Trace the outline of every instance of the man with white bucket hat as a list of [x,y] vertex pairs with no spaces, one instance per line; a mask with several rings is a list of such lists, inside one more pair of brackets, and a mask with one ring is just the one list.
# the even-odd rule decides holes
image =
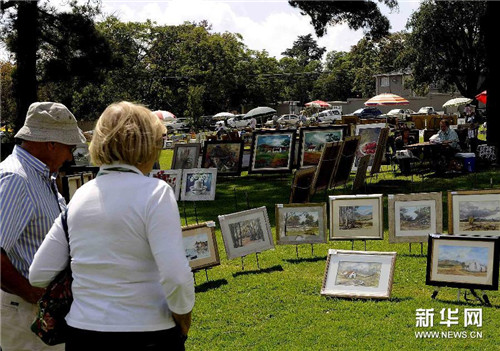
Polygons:
[[64,345],[48,347],[29,329],[37,310],[36,303],[43,293],[44,289],[32,287],[28,280],[28,271],[34,255],[56,218],[65,206],[64,198],[57,192],[55,184],[55,175],[64,162],[72,160],[75,146],[86,141],[73,115],[63,104],[51,102],[37,102],[30,105],[24,125],[14,137],[22,142],[15,147],[12,153],[0,165],[0,208],[1,284],[1,337],[0,344],[3,351],[20,350],[63,350]]

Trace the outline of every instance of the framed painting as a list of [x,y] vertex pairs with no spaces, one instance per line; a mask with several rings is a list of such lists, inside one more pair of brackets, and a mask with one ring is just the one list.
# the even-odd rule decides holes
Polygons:
[[327,296],[349,298],[378,299],[389,299],[391,294],[392,289],[396,256],[396,252],[376,252],[340,250],[330,249],[328,252],[325,272],[321,291],[321,295]]
[[277,244],[282,245],[291,244],[295,245],[300,244],[314,244],[327,242],[327,226],[326,203],[306,203],[302,204],[276,204],[275,210],[276,226],[276,238]]
[[500,235],[500,189],[493,189],[489,190],[465,191],[448,191],[448,232],[451,234],[477,235]]
[[242,166],[243,151],[244,149],[243,141],[205,141],[202,158],[202,168],[217,168],[217,175],[230,176],[240,175]]
[[360,140],[359,145],[356,151],[356,155],[353,166],[353,170],[357,170],[356,169],[362,156],[367,155],[367,154],[372,156],[369,165],[369,171],[373,163],[381,130],[385,127],[385,123],[375,123],[373,124],[360,124],[356,125],[356,135],[360,136]]
[[442,192],[434,192],[432,193],[402,194],[388,195],[389,243],[419,242],[422,243],[427,242],[429,233],[442,233],[443,224],[442,217]]
[[274,248],[274,245],[269,221],[267,213],[266,206],[261,207],[225,215],[218,216],[225,248],[228,259],[240,257]]
[[379,240],[383,239],[383,217],[382,194],[370,194],[368,195],[353,195],[329,196],[330,212],[330,240]]
[[291,172],[293,166],[295,141],[295,131],[289,130],[283,131],[263,131],[253,132],[253,138],[252,143],[250,164],[249,173],[266,173],[287,172]]
[[371,155],[364,155],[360,160],[360,161],[357,168],[356,175],[353,182],[352,189],[353,191],[357,191],[360,188],[365,184],[366,177],[368,166],[370,159]]
[[91,172],[86,172],[81,174],[83,184],[84,184],[93,179],[94,179],[94,174]]
[[308,167],[296,170],[294,176],[291,187],[291,191],[289,203],[302,203],[309,202],[310,197],[311,193],[311,189],[312,183],[316,172],[316,168],[317,167],[313,166]]
[[200,143],[176,143],[174,146],[172,162],[171,169],[182,169],[197,168],[201,145]]
[[353,136],[344,138],[342,151],[337,170],[333,176],[329,188],[332,188],[338,185],[342,185],[346,183],[349,179],[350,174],[352,169],[356,151],[358,147],[360,140],[360,136]]
[[78,175],[73,175],[63,176],[62,179],[62,186],[63,190],[62,194],[64,197],[67,203],[69,202],[77,190],[78,188],[82,186],[82,177],[79,173]]
[[211,201],[215,199],[216,186],[217,170],[216,168],[196,168],[192,169],[186,169],[182,170],[181,200],[186,201]]
[[319,190],[322,190],[328,188],[335,173],[337,171],[341,156],[344,145],[343,141],[339,142],[328,143],[324,146],[314,178],[312,183],[311,190],[312,195]]
[[428,285],[489,290],[498,290],[499,266],[499,250],[500,240],[498,236],[485,237],[452,235],[430,234],[428,240],[428,251],[427,260],[426,283]]
[[324,127],[310,127],[300,128],[299,156],[299,167],[314,165],[314,166],[318,165],[324,146],[328,143],[342,141],[346,133],[347,129],[347,125],[336,125],[338,126]]
[[190,266],[193,271],[213,266],[220,265],[220,261],[217,243],[215,233],[215,223],[212,221],[203,223],[182,227],[183,244],[188,261]]
[[169,170],[152,170],[149,175],[151,177],[157,178],[165,181],[173,190],[177,201],[179,198],[181,185],[182,173],[182,169],[173,169]]
[[389,135],[389,128],[382,128],[380,132],[375,153],[373,157],[373,163],[370,172],[371,175],[375,174],[380,172],[380,169],[383,161],[385,161],[385,153]]

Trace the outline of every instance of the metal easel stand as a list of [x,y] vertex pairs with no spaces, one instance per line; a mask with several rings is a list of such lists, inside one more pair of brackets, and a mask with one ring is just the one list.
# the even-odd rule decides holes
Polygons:
[[[296,251],[296,258],[299,259],[298,244],[295,245]],[[310,244],[311,246],[311,255],[314,256],[314,244]]]
[[[261,268],[259,262],[259,255],[258,257],[259,252],[257,252],[255,253],[256,257],[256,260],[257,266],[260,271]],[[242,263],[241,269],[242,271],[245,270],[244,263],[244,259],[246,256],[246,255],[241,257],[241,265]]]
[[[424,256],[423,251],[423,243],[420,243],[420,255],[423,256]],[[409,243],[409,252],[411,255],[412,249],[412,243]]]
[[188,224],[186,210],[186,208],[185,201],[182,201],[183,207],[183,213],[186,227]]
[[[208,273],[208,269],[211,269],[211,267],[206,268],[202,269],[205,271],[206,282],[210,281],[209,280]],[[191,273],[193,273],[194,283],[196,286],[196,273],[200,271],[201,270],[195,270]]]
[[[466,302],[473,301],[477,301],[482,305],[489,307],[491,307],[492,306],[490,301],[488,297],[484,291],[480,289],[481,296],[474,290],[476,289],[469,289],[470,293],[474,298],[472,299],[468,298],[468,292],[466,288],[464,291],[464,299]],[[440,288],[436,288],[433,292],[431,296],[432,299],[436,299],[436,297],[438,294],[440,290]],[[460,302],[461,292],[461,288],[457,289],[457,302]]]
[[[361,240],[364,242],[364,251],[367,251],[367,240],[365,239]],[[354,241],[356,240],[351,240],[351,250],[354,250]]]

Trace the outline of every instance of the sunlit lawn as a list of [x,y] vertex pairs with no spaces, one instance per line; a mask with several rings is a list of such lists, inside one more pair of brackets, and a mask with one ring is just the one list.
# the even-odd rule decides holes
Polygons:
[[[218,178],[216,200],[211,202],[179,202],[183,225],[187,219],[188,224],[214,220],[217,225],[217,239],[222,265],[196,273],[196,304],[193,314],[193,323],[186,348],[193,350],[379,350],[499,350],[500,340],[500,295],[499,291],[487,292],[494,307],[483,307],[483,327],[471,326],[464,328],[464,308],[480,307],[477,302],[464,303],[463,295],[457,303],[457,288],[441,288],[436,300],[430,299],[434,288],[425,284],[427,244],[423,245],[423,257],[420,244],[413,244],[411,253],[408,244],[389,244],[387,237],[387,196],[384,196],[384,241],[366,241],[368,251],[396,251],[397,255],[391,300],[386,301],[327,298],[320,295],[328,248],[351,250],[351,242],[342,241],[316,245],[281,245],[274,249],[240,259],[227,260],[216,216],[259,206],[266,206],[274,234],[275,223],[274,204],[288,202],[292,175],[247,175],[245,171],[241,177]],[[443,191],[443,215],[444,231],[447,232],[447,190],[500,188],[500,173],[493,170],[446,179],[396,176],[384,166],[378,177],[368,179],[363,192],[383,194],[436,191]],[[466,331],[468,338],[444,338],[417,339],[414,334],[419,331],[458,332]],[[434,309],[434,328],[416,328],[416,309]],[[458,309],[459,324],[448,327],[440,324],[442,309]],[[159,161],[163,169],[170,168],[172,150],[164,150]],[[350,194],[351,182],[347,186],[328,193],[331,194]],[[322,192],[313,197],[312,202],[325,202],[328,194]],[[354,250],[364,250],[364,242],[354,242]],[[472,338],[470,332],[482,331],[482,339]]]

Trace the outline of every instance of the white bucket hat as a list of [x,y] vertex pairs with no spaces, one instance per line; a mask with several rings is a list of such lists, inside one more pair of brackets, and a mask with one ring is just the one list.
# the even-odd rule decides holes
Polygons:
[[28,110],[24,125],[14,137],[28,141],[43,142],[57,142],[62,144],[71,145],[81,144],[87,142],[82,132],[77,125],[77,121],[73,114],[69,111],[67,107],[60,103],[48,102],[36,102],[31,104]]

